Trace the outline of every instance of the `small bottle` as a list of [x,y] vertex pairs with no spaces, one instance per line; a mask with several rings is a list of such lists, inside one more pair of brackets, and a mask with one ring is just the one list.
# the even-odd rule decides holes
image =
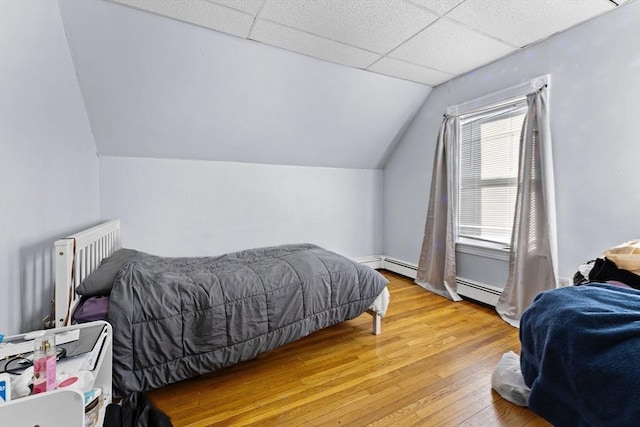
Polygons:
[[56,359],[55,336],[48,334],[35,339],[35,349],[33,362],[34,366],[33,393],[35,394],[56,389]]

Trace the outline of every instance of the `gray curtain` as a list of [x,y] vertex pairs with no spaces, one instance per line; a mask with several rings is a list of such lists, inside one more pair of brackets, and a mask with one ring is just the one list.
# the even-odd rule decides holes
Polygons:
[[535,93],[527,95],[528,108],[523,125],[521,136],[518,184],[507,284],[499,299],[496,310],[505,321],[513,326],[518,327],[522,312],[532,303],[535,296],[539,293],[556,287],[557,255],[554,182],[547,94],[546,86]]
[[455,237],[456,223],[455,180],[457,174],[456,149],[459,118],[446,115],[439,131],[433,168],[428,209],[423,243],[415,282],[426,289],[455,301],[461,300],[456,291],[456,281]]

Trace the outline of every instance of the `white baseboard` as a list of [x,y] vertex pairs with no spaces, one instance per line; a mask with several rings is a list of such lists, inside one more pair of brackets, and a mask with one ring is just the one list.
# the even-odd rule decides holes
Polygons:
[[[495,286],[482,283],[460,277],[456,277],[456,281],[458,294],[465,297],[493,306],[497,304],[498,299],[503,289]],[[356,258],[356,261],[369,266],[375,269],[385,269],[404,276],[415,279],[417,274],[417,265],[389,257],[381,256],[372,256]]]
[[366,256],[368,257],[364,257],[354,258],[355,261],[361,264],[366,265],[372,268],[376,269],[380,269],[384,268],[384,257],[382,256]]
[[415,279],[417,270],[417,265],[398,260],[381,255],[374,255],[372,256],[358,257],[352,259],[355,261],[375,269],[384,269]]
[[415,279],[417,274],[417,265],[403,261],[388,257],[384,257],[383,268],[390,271],[397,273],[410,278]]
[[474,281],[460,277],[456,277],[457,293],[460,295],[495,307],[501,294],[503,289],[498,287]]

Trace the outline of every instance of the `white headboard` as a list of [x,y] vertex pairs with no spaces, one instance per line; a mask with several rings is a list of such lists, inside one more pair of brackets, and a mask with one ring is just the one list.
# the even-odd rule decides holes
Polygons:
[[59,240],[55,241],[55,327],[66,326],[70,324],[72,312],[79,300],[74,289],[91,273],[99,266],[102,260],[121,248],[120,227],[120,220],[112,220]]

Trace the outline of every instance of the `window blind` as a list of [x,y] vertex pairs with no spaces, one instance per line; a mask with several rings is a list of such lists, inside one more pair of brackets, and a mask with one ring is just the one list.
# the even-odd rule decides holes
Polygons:
[[509,245],[511,240],[517,185],[520,134],[527,107],[526,98],[522,97],[504,105],[485,108],[476,113],[472,112],[461,117],[459,149],[458,214],[458,235],[465,238],[492,242]]

